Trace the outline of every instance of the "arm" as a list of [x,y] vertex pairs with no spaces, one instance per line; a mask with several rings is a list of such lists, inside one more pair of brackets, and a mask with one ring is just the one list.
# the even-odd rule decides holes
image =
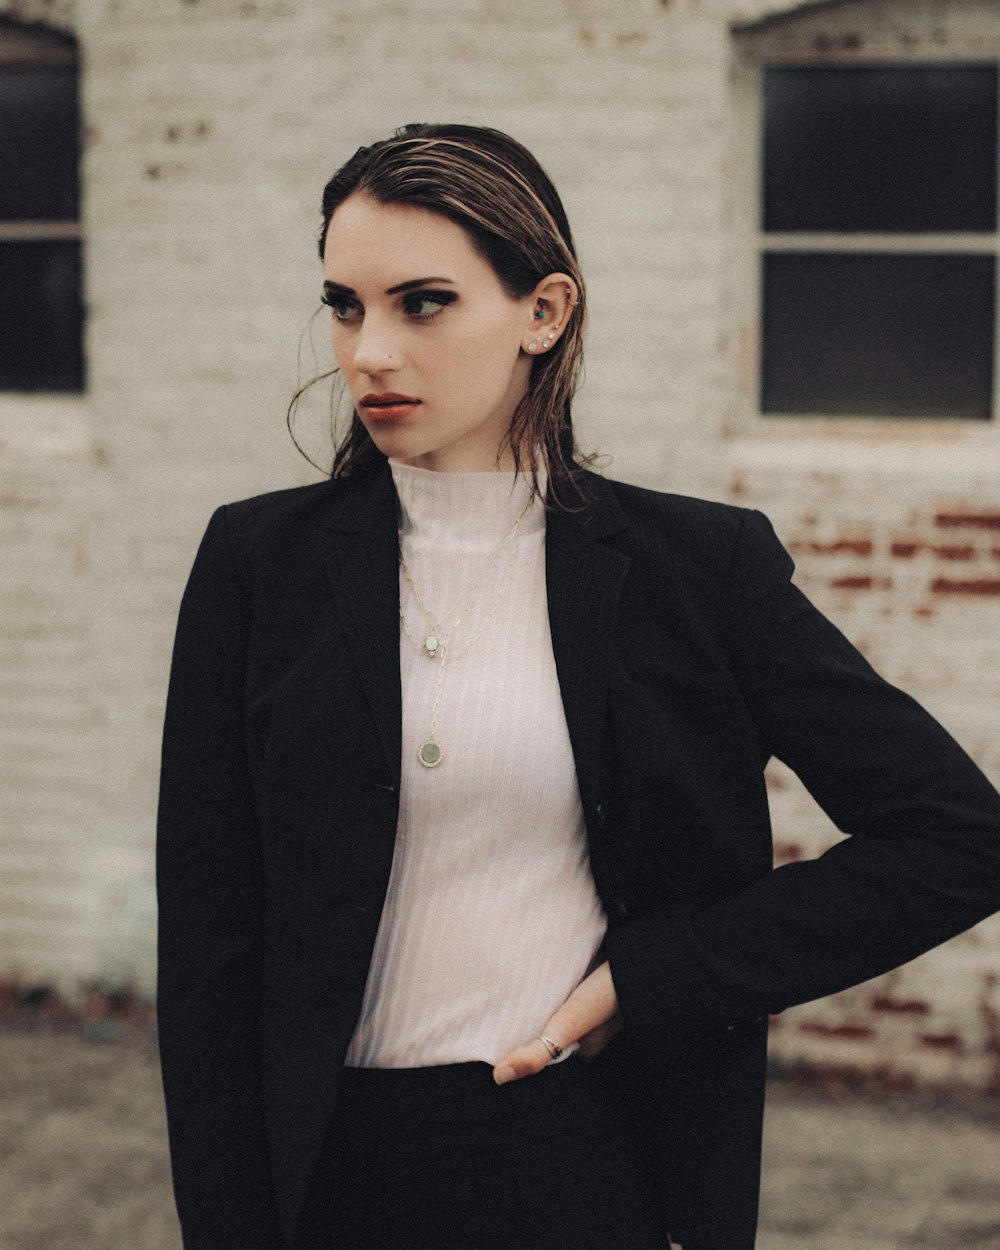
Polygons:
[[181,604],[165,717],[157,845],[157,884],[160,910],[158,1004],[161,1056],[176,1200],[187,1250],[277,1250],[280,1244],[265,1147],[258,1055],[258,1018],[263,918],[263,870],[243,730],[243,666],[249,626],[248,607],[232,559],[224,509],[218,509],[208,526]]
[[791,766],[842,831],[854,835],[815,860],[783,866],[733,894],[660,908],[609,932],[606,948],[626,1027],[653,1054],[719,1037],[766,1014],[843,989],[912,959],[1000,908],[1000,797],[946,731],[909,697],[884,682],[838,631],[791,584],[792,563],[761,514],[749,513],[736,544],[731,571],[731,647],[736,672],[760,734],[763,757],[773,753]]

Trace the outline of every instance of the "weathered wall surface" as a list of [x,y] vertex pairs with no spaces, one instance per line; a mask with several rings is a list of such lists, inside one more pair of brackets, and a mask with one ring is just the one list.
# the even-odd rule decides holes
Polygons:
[[[801,583],[887,673],[923,699],[999,780],[996,630],[1000,583],[996,439],[902,431],[760,429],[740,415],[740,315],[731,280],[742,204],[734,179],[733,41],[728,24],[801,9],[808,21],[866,23],[905,33],[948,5],[883,3],[799,6],[750,0],[569,0],[531,8],[511,0],[370,0],[362,5],[310,0],[83,0],[77,5],[32,0],[0,11],[75,29],[83,48],[89,391],[80,401],[0,396],[0,609],[4,614],[0,685],[11,701],[0,727],[0,968],[33,980],[96,977],[152,984],[152,846],[159,726],[176,605],[199,535],[216,503],[316,478],[287,442],[283,410],[299,374],[300,335],[317,307],[316,205],[324,177],[357,146],[408,120],[458,119],[506,128],[537,152],[564,194],[589,282],[592,312],[587,382],[577,407],[582,443],[610,453],[616,477],[764,507],[798,559]],[[775,1034],[776,1054],[986,1080],[997,1049],[992,978],[1000,974],[996,926],[986,925],[879,985],[786,1014]],[[815,854],[837,836],[791,776],[776,767],[771,778],[780,856]],[[955,2],[952,25],[969,27],[983,6]],[[319,452],[324,444],[306,412],[305,440]],[[312,335],[321,364],[325,351],[322,319]],[[300,373],[313,372],[306,346]]]

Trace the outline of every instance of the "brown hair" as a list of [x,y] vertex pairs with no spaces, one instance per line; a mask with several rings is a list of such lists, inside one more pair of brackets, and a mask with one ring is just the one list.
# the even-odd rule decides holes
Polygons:
[[[565,272],[577,282],[578,296],[562,334],[550,351],[533,359],[528,391],[515,411],[507,438],[517,469],[530,469],[534,478],[541,464],[547,472],[553,500],[565,506],[566,486],[579,497],[578,474],[584,463],[577,458],[572,432],[571,401],[580,376],[585,315],[585,290],[567,217],[554,186],[530,152],[511,137],[491,128],[463,125],[410,124],[399,129],[394,136],[358,150],[330,179],[323,191],[319,254],[323,257],[328,226],[335,210],[351,195],[363,193],[381,204],[409,204],[440,214],[462,227],[472,244],[489,263],[509,297],[523,299],[548,273]],[[374,446],[355,412],[350,427],[337,448],[331,475],[345,477],[372,457]],[[303,386],[292,401],[292,411]]]

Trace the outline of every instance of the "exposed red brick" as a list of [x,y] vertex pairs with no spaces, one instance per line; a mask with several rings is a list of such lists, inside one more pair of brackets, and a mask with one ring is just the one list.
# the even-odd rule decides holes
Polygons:
[[944,528],[966,528],[1000,530],[1000,512],[993,512],[987,513],[982,512],[978,513],[938,513],[935,518],[935,525]]
[[919,1043],[926,1048],[941,1051],[948,1051],[954,1053],[962,1051],[963,1045],[961,1037],[952,1031],[944,1033],[922,1033],[917,1035]]
[[970,545],[942,545],[933,547],[934,554],[943,559],[952,560],[969,560],[973,558],[975,554],[975,548]]
[[930,1004],[920,999],[906,999],[895,995],[888,991],[882,991],[873,994],[870,999],[870,1005],[873,1011],[902,1014],[925,1015],[930,1013]]
[[983,578],[963,580],[943,578],[935,578],[930,587],[933,594],[949,594],[987,596],[1000,595],[1000,580]]
[[798,550],[821,555],[850,554],[864,557],[871,556],[873,549],[873,542],[869,539],[852,539],[842,538],[828,543],[813,541],[797,544]]
[[799,1024],[799,1031],[823,1037],[850,1040],[871,1038],[875,1036],[875,1029],[869,1025],[853,1022],[844,1022],[836,1025],[815,1021]]
[[890,579],[883,577],[861,576],[846,576],[831,580],[830,586],[836,589],[860,590],[887,589],[892,585]]
[[890,551],[892,556],[898,558],[909,558],[922,548],[923,544],[917,541],[896,541],[891,544]]

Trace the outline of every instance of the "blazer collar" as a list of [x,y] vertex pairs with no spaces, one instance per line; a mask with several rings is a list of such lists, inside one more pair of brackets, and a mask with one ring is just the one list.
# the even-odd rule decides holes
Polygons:
[[399,552],[396,496],[387,462],[382,459],[357,478],[333,483],[340,491],[325,525],[331,535],[326,551],[326,565],[332,581],[348,647],[352,653],[376,726],[390,772],[384,783],[398,790],[400,777],[402,707],[399,659]]
[[606,701],[619,599],[631,561],[626,542],[627,521],[608,480],[588,473],[582,479],[588,503],[578,512],[553,511],[549,513],[546,536],[547,556],[546,562],[548,609],[553,651],[586,819],[592,831],[600,824],[604,781],[604,734]]

